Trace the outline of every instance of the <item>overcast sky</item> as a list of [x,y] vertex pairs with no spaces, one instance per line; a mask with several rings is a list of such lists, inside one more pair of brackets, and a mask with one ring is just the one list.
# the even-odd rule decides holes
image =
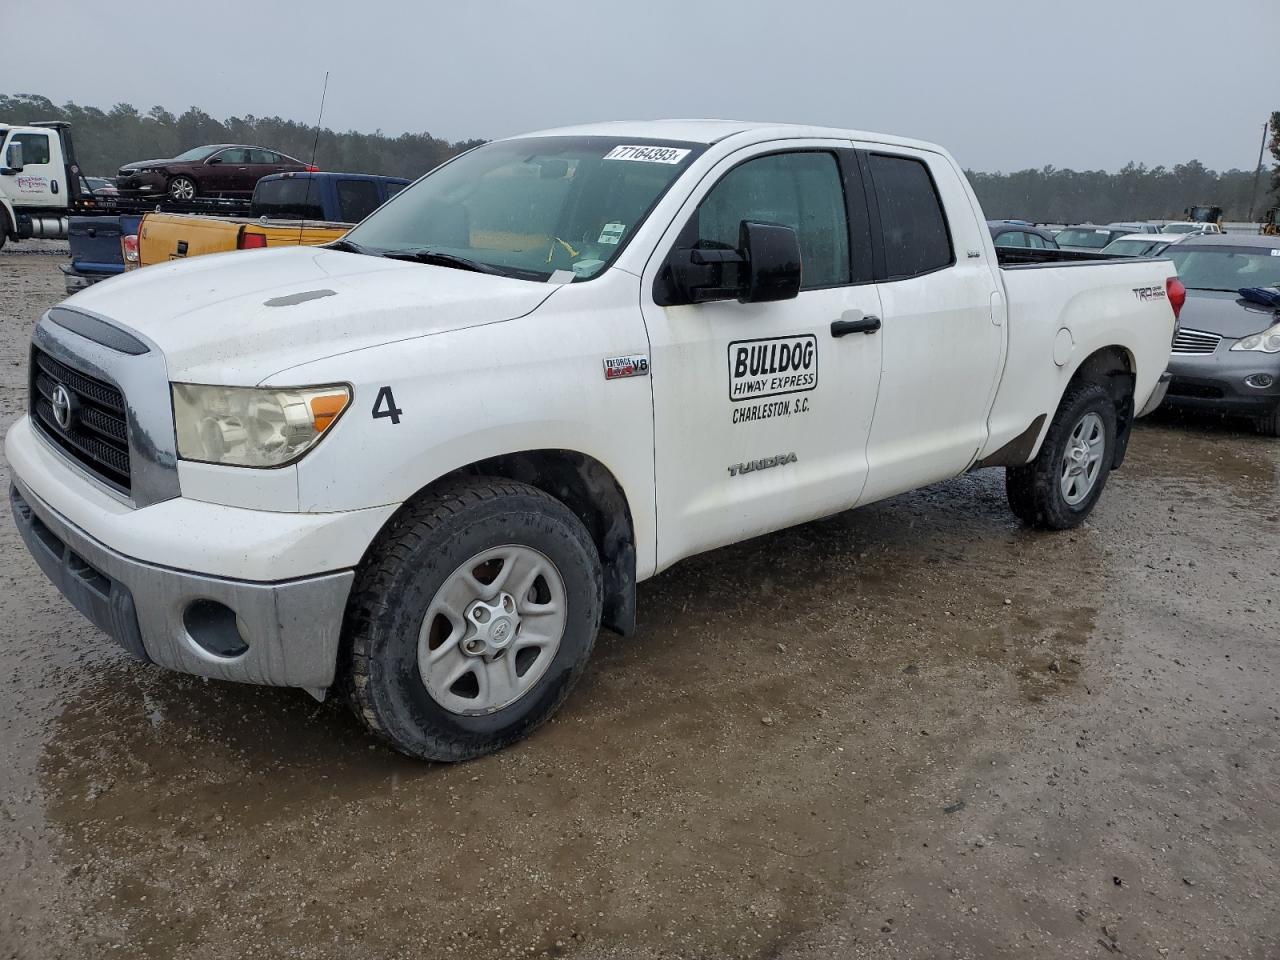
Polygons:
[[193,104],[220,118],[249,114],[315,121],[325,70],[331,73],[324,124],[340,130],[425,131],[451,140],[495,136],[596,119],[703,117],[813,122],[917,137],[943,143],[968,167],[991,171],[1043,166],[1116,169],[1129,160],[1168,165],[1195,158],[1216,169],[1254,168],[1264,122],[1280,105],[1280,0],[590,0],[455,0],[448,2],[222,0],[188,5],[116,5],[78,0],[0,0],[7,24],[58,24],[56,53],[45,43],[8,43],[0,62],[0,89],[107,108],[123,100],[144,110],[158,104],[179,113]]

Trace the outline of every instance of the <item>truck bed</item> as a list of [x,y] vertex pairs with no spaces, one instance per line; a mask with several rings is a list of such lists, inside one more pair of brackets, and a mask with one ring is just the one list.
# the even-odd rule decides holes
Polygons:
[[1151,259],[1129,257],[1090,251],[1051,249],[996,247],[997,260],[1000,267],[1005,269],[1051,266],[1068,266],[1072,265],[1126,262],[1138,259]]

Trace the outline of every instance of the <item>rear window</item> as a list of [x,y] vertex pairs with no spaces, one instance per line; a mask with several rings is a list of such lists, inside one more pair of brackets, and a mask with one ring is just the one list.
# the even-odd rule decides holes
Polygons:
[[1100,250],[1110,243],[1114,235],[1110,230],[1098,228],[1068,228],[1060,232],[1056,238],[1059,246],[1080,247]]
[[931,175],[922,161],[912,158],[874,153],[870,158],[883,236],[888,279],[900,279],[930,272],[951,265],[954,261],[953,250],[943,208]]
[[322,190],[309,178],[290,178],[274,180],[261,180],[256,186],[253,197],[253,212],[255,216],[290,219],[325,219],[321,198]]
[[379,194],[377,185],[374,181],[345,179],[338,182],[337,188],[341,221],[345,223],[359,223],[379,206]]

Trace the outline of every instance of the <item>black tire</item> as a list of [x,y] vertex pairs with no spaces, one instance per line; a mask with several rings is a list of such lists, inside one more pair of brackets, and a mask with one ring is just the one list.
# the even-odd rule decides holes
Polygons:
[[1257,424],[1259,431],[1264,435],[1274,437],[1280,437],[1280,404],[1277,404],[1269,413],[1262,416],[1258,419]]
[[0,207],[0,251],[4,248],[6,242],[9,236],[10,226],[7,211]]
[[[169,180],[166,186],[166,192],[170,199],[181,201],[192,200],[199,196],[198,184],[191,177],[179,175]],[[190,196],[179,196],[179,193],[185,193],[189,184]]]
[[[1079,383],[1069,387],[1064,395],[1037,457],[1029,464],[1007,467],[1006,472],[1006,490],[1008,502],[1015,515],[1026,525],[1040,529],[1059,530],[1074,528],[1086,519],[1098,501],[1110,472],[1115,451],[1116,433],[1116,412],[1112,398],[1104,387],[1092,383]],[[1063,460],[1074,429],[1090,413],[1097,414],[1103,423],[1104,449],[1100,465],[1092,487],[1079,503],[1069,503],[1061,488]]]
[[[470,478],[444,486],[405,508],[380,536],[358,572],[347,609],[339,667],[339,677],[351,708],[372,733],[406,755],[432,761],[461,761],[494,752],[528,735],[560,706],[584,668],[599,630],[603,597],[599,553],[584,526],[566,506],[530,485],[502,479]],[[504,545],[526,546],[542,553],[555,567],[565,587],[567,617],[560,643],[541,678],[516,701],[485,715],[468,715],[449,711],[431,696],[418,668],[419,629],[436,593],[461,565],[481,551]]]

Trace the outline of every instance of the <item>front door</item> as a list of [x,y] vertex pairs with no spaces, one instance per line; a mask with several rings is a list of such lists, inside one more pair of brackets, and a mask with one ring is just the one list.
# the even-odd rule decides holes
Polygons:
[[9,144],[21,143],[23,156],[23,170],[5,178],[5,193],[18,208],[61,208],[66,206],[67,198],[64,168],[60,162],[60,157],[53,148],[52,134],[41,132],[16,132],[10,136],[1,155],[7,162]]
[[[833,336],[832,322],[857,322],[881,313],[870,261],[870,236],[857,161],[847,142],[797,141],[784,152],[750,147],[723,160],[685,203],[646,269],[641,305],[650,341],[654,401],[659,568],[698,552],[844,509],[857,501],[867,474],[866,446],[880,378],[880,338],[874,333]],[[653,291],[671,250],[736,248],[743,219],[784,224],[798,231],[803,265],[802,291],[792,300],[743,304],[734,299],[689,305],[659,307]]]

